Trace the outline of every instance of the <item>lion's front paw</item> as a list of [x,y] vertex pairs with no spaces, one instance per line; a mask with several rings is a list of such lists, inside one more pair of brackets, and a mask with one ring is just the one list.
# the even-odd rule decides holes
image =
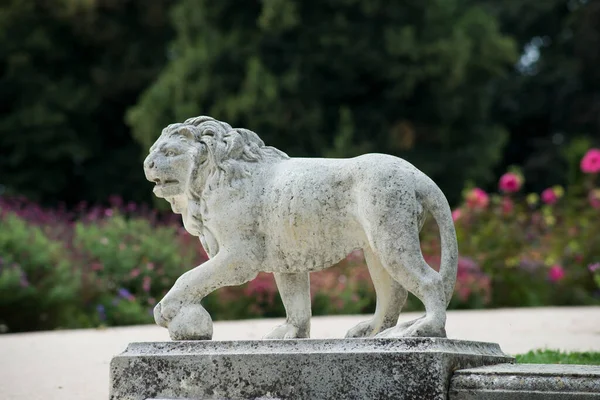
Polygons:
[[171,320],[179,313],[182,307],[185,303],[182,298],[182,296],[178,296],[177,293],[172,290],[154,307],[153,313],[156,324],[166,328]]
[[302,329],[293,325],[289,323],[285,323],[272,330],[269,334],[265,335],[264,339],[286,339],[305,338],[309,338],[309,333],[307,328]]
[[372,319],[361,322],[349,330],[346,334],[345,338],[356,338],[371,337],[376,333],[373,319]]
[[156,324],[162,327],[167,327],[169,322],[173,318],[175,314],[172,310],[168,313],[164,312],[171,309],[167,308],[163,311],[163,306],[160,301],[154,308],[153,313],[154,319]]

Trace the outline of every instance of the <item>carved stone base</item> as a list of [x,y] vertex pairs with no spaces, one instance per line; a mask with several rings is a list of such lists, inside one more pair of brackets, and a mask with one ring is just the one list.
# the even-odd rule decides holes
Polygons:
[[455,370],[501,363],[510,363],[514,360],[503,353],[497,344],[436,338],[407,338],[403,339],[378,339],[238,341],[182,341],[151,343],[131,343],[125,352],[113,358],[110,371],[110,400],[172,399],[312,399],[446,399],[451,376]]

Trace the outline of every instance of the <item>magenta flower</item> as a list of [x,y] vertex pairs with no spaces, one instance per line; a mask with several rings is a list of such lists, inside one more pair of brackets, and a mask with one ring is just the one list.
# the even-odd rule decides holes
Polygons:
[[587,173],[596,173],[600,172],[600,149],[592,148],[585,154],[581,161],[580,165],[582,172]]
[[546,188],[541,194],[541,198],[544,203],[549,204],[555,204],[558,200],[558,196],[554,190],[553,188]]
[[591,263],[588,267],[588,270],[593,273],[597,272],[595,271],[600,271],[600,262],[592,264]]
[[594,189],[589,192],[588,199],[591,206],[596,209],[600,209],[600,189]]
[[108,200],[112,207],[119,208],[121,208],[123,205],[123,199],[118,195],[112,194],[114,195],[109,196],[109,198]]
[[502,200],[502,210],[505,215],[507,214],[511,214],[514,208],[514,204],[510,197],[504,197]]
[[149,276],[145,276],[143,279],[143,283],[142,285],[143,289],[145,292],[149,292],[151,287],[151,279]]
[[133,202],[129,202],[127,205],[126,210],[129,212],[135,212],[137,209],[137,205]]
[[517,174],[510,172],[503,174],[499,181],[499,188],[502,192],[507,193],[513,193],[518,192],[521,188],[522,184],[522,180]]
[[95,262],[91,264],[91,269],[94,271],[99,271],[103,269],[103,264],[98,262]]
[[548,275],[549,279],[553,282],[557,282],[561,280],[565,277],[565,272],[563,268],[559,265],[555,265],[550,268]]
[[455,222],[461,218],[462,214],[462,210],[460,209],[456,209],[452,211],[452,218],[454,222]]
[[466,199],[467,204],[470,208],[479,209],[484,209],[488,206],[489,202],[489,197],[487,193],[483,190],[479,188],[474,188],[467,194]]

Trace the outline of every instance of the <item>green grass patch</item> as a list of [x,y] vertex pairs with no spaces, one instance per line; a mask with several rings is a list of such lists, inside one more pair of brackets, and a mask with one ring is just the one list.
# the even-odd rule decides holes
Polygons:
[[515,358],[517,363],[546,364],[573,364],[596,365],[600,365],[600,352],[564,352],[553,350],[534,350],[536,351],[531,351],[525,354],[516,355]]

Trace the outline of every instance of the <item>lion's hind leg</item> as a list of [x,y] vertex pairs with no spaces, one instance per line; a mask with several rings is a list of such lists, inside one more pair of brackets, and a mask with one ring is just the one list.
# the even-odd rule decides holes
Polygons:
[[287,314],[286,322],[276,328],[264,337],[266,339],[283,339],[306,338],[310,336],[311,303],[310,298],[310,281],[309,272],[303,273],[274,273],[275,280]]
[[365,249],[364,253],[367,264],[376,293],[377,298],[376,309],[372,318],[358,324],[347,332],[346,338],[371,337],[383,331],[396,325],[400,312],[406,301],[408,293],[400,284],[393,279],[370,249]]
[[381,333],[378,337],[413,337],[417,336],[434,337],[445,337],[446,303],[444,287],[440,275],[426,263],[421,252],[419,238],[419,227],[410,210],[396,210],[394,218],[380,219],[383,223],[377,227],[377,232],[367,232],[371,246],[375,254],[392,278],[422,301],[426,310],[426,315],[422,318],[393,327]]

